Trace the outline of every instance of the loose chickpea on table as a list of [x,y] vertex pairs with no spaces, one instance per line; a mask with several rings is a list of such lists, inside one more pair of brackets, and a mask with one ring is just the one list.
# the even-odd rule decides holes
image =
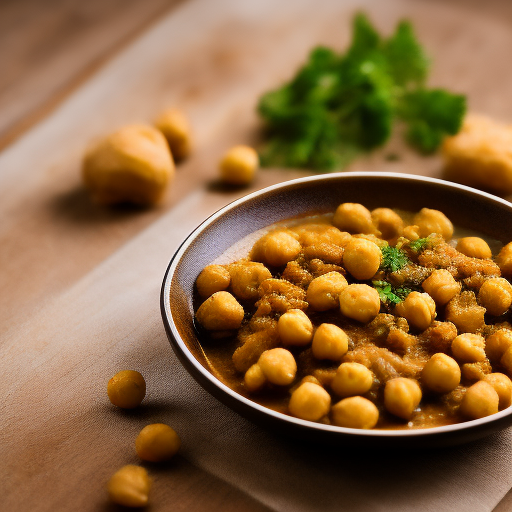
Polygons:
[[[512,304],[512,241],[493,254],[490,243],[480,236],[457,237],[457,229],[442,211],[426,207],[413,214],[382,207],[371,210],[360,204],[346,202],[329,214],[321,214],[272,227],[256,241],[245,259],[226,264],[210,264],[197,276],[196,321],[201,328],[201,342],[207,357],[228,384],[251,399],[298,418],[346,428],[425,428],[472,420],[503,410],[512,403],[512,328],[507,316]],[[227,332],[220,345],[209,345],[218,343],[217,331]]]

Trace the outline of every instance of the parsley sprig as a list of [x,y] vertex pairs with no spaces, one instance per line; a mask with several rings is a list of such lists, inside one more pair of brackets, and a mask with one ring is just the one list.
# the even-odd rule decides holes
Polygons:
[[380,270],[388,272],[396,272],[411,263],[405,251],[399,248],[389,246],[385,246],[381,248],[382,258]]
[[385,304],[397,304],[403,301],[411,291],[409,288],[404,287],[400,287],[394,288],[389,282],[385,281],[373,281],[372,284],[379,294],[380,300]]
[[428,89],[425,85],[428,72],[429,62],[408,21],[400,22],[392,36],[386,39],[379,34],[365,15],[359,14],[354,18],[352,44],[346,52],[340,54],[327,47],[316,47],[311,53],[307,62],[290,82],[260,97],[258,110],[266,125],[267,140],[260,154],[263,165],[274,165],[329,170],[343,168],[354,158],[360,154],[382,145],[389,139],[394,120],[399,119],[406,125],[406,139],[419,151],[426,153],[435,151],[446,134],[458,133],[466,107],[465,97],[440,89]]

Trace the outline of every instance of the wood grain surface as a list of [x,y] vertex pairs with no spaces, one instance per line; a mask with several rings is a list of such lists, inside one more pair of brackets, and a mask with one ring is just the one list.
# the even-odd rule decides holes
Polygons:
[[[319,10],[312,1],[301,0],[291,3],[189,0],[178,5],[166,0],[92,2],[11,0],[0,3],[0,62],[12,73],[0,75],[0,145],[8,146],[0,154],[0,314],[3,340],[9,340],[39,312],[51,311],[51,305],[77,282],[82,282],[102,262],[198,188],[227,203],[234,196],[216,185],[216,164],[224,149],[238,142],[258,143],[259,123],[253,109],[259,94],[290,76],[314,44],[327,44],[341,49],[349,42],[349,21],[356,10],[366,9],[381,29],[389,32],[399,18],[410,17],[434,62],[431,83],[468,93],[470,109],[505,120],[512,120],[512,71],[506,64],[512,53],[512,3],[505,1],[454,0],[450,2],[420,0],[379,2],[363,1],[325,2]],[[178,104],[192,118],[197,148],[192,158],[180,165],[173,186],[163,203],[154,209],[108,209],[92,203],[80,185],[80,158],[90,140],[130,121],[151,121],[161,109]],[[12,461],[10,482],[0,484],[13,510],[56,510],[55,503],[62,503],[62,510],[94,510],[103,502],[82,488],[76,501],[64,485],[56,485],[52,508],[36,501],[35,492],[45,492],[45,475],[51,479],[73,472],[75,452],[66,439],[48,437],[45,441],[31,440],[23,454],[28,465],[22,470]],[[173,494],[178,497],[176,510],[267,510],[262,504],[182,457],[171,468],[164,468],[157,474],[155,503]],[[386,148],[354,163],[352,170],[384,170],[442,176],[439,157],[420,158],[394,138]],[[303,171],[263,170],[250,190],[307,174]],[[112,468],[106,467],[91,477],[91,489],[99,489]],[[199,224],[209,210],[206,205],[188,213]],[[63,457],[56,463],[42,453],[57,448]],[[496,510],[503,512],[512,508],[510,492]],[[124,442],[111,432],[105,437],[121,450]],[[402,155],[399,162],[388,162],[385,157],[390,151]],[[95,452],[90,465],[102,463],[100,455]],[[10,442],[4,431],[1,442]]]

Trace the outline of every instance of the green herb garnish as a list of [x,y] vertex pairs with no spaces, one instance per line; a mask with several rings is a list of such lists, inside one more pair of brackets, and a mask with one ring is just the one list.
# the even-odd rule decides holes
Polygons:
[[267,140],[261,152],[262,164],[329,170],[345,167],[355,156],[386,143],[390,135],[393,122],[398,119],[405,123],[407,140],[421,152],[432,152],[438,147],[444,135],[458,133],[465,111],[465,96],[451,94],[443,89],[426,89],[425,83],[428,72],[428,61],[422,48],[416,38],[410,23],[403,20],[389,39],[382,38],[364,15],[360,14],[354,18],[352,44],[343,55],[325,47],[317,47],[311,52],[309,59],[292,80],[280,88],[264,94],[259,101],[258,111],[266,123]]
[[389,272],[395,272],[401,269],[410,263],[410,261],[406,253],[401,249],[394,247],[389,246],[385,246],[381,248],[382,255],[382,259],[380,267],[381,270]]
[[427,248],[431,247],[432,243],[430,239],[428,237],[426,238],[420,238],[416,240],[409,243],[408,246],[414,251],[418,253],[422,251]]
[[386,281],[373,281],[372,283],[374,287],[378,292],[381,301],[386,304],[397,304],[403,301],[411,291],[411,290],[405,287],[401,287],[393,288],[391,284]]

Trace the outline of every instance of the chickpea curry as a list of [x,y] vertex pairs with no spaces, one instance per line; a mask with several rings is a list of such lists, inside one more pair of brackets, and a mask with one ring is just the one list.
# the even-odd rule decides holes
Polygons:
[[371,211],[359,203],[342,203],[333,214],[315,216],[272,228],[257,240],[246,259],[227,264],[209,264],[196,279],[196,324],[204,351],[214,373],[236,391],[265,406],[305,420],[353,428],[403,429],[433,427],[486,417],[512,405],[512,326],[508,312],[512,304],[512,242],[498,249],[478,236],[455,237],[452,223],[441,211],[425,208],[414,214],[381,207]]

